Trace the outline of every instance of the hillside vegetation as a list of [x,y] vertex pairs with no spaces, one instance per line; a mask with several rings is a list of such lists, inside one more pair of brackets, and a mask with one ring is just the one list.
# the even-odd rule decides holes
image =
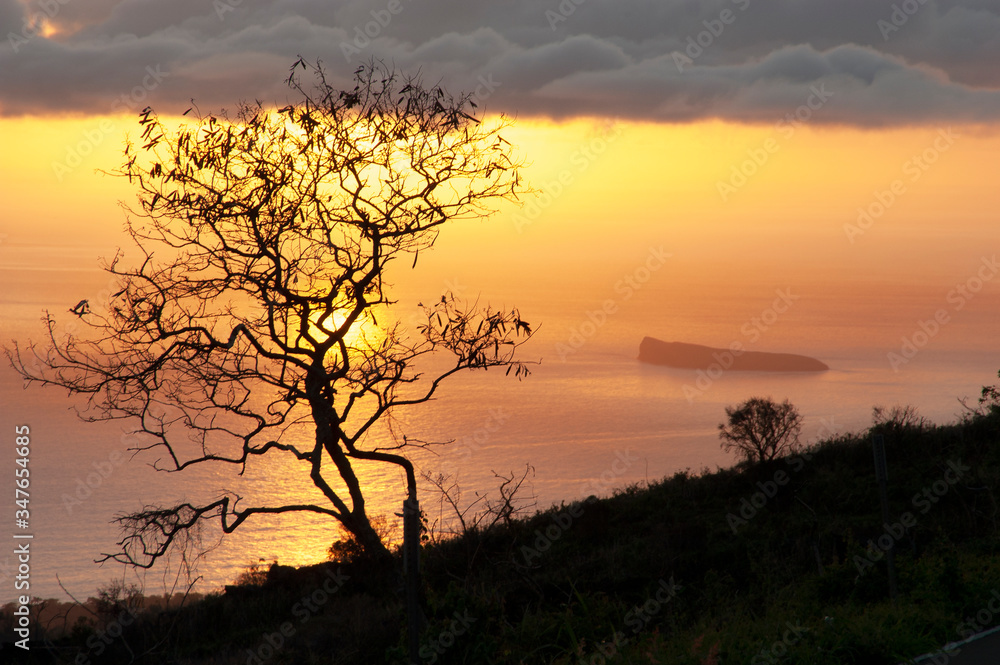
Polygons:
[[[936,427],[903,410],[891,413],[869,431],[837,436],[790,457],[698,474],[682,472],[648,485],[623,487],[612,496],[557,506],[521,519],[505,520],[423,547],[424,601],[428,623],[421,647],[422,663],[459,664],[675,663],[681,665],[784,662],[835,665],[900,662],[1000,622],[1000,549],[997,495],[1000,485],[1000,414],[994,401],[956,423]],[[404,616],[398,575],[339,547],[339,561],[297,570],[276,566],[243,577],[246,584],[183,606],[138,612],[125,626],[112,601],[97,618],[81,619],[70,633],[33,647],[32,662],[117,663],[405,663]],[[870,435],[883,434],[888,458],[890,524],[882,524]],[[885,551],[894,544],[899,598],[890,600]],[[9,608],[2,620],[10,636]],[[13,651],[4,644],[4,663]]]

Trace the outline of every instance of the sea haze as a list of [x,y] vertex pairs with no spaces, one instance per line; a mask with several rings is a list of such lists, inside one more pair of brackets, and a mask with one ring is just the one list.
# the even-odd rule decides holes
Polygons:
[[[982,260],[972,253],[965,266],[920,279],[871,280],[846,271],[835,280],[807,272],[777,274],[749,261],[714,271],[682,261],[682,255],[656,260],[655,246],[635,245],[635,251],[602,261],[555,258],[547,280],[532,279],[529,264],[483,260],[481,268],[461,260],[431,262],[424,268],[394,275],[400,319],[411,320],[418,301],[436,298],[447,287],[482,305],[516,306],[537,331],[520,356],[534,362],[531,376],[521,382],[493,371],[460,375],[447,384],[432,403],[397,414],[397,432],[428,441],[454,440],[453,446],[414,455],[422,471],[456,474],[467,502],[498,484],[492,472],[510,474],[531,465],[530,490],[538,507],[610,492],[616,487],[652,481],[680,470],[711,470],[735,461],[720,450],[716,431],[727,406],[757,394],[792,400],[804,415],[803,439],[808,443],[825,434],[866,428],[874,405],[912,404],[934,422],[953,421],[961,412],[960,397],[974,402],[982,385],[995,382],[1000,356],[996,346],[1000,297],[996,283],[988,279],[960,305],[954,289],[976,275]],[[119,566],[93,564],[100,553],[114,551],[117,533],[108,520],[146,505],[209,498],[220,488],[240,491],[258,503],[318,498],[293,459],[281,458],[274,465],[251,464],[242,480],[227,466],[197,468],[176,475],[152,471],[153,454],[122,461],[132,440],[119,424],[82,424],[69,409],[76,403],[59,390],[22,389],[19,378],[6,366],[0,369],[4,432],[22,423],[32,427],[32,590],[34,596],[64,598],[59,582],[80,598],[122,573]],[[14,249],[3,248],[0,332],[5,340],[41,339],[40,310],[51,309],[63,327],[74,319],[67,308],[85,296],[96,302],[108,286],[107,276],[95,270],[90,249],[36,250],[30,261],[12,259]],[[319,561],[338,531],[328,519],[290,516],[249,522],[198,563],[198,590],[209,591],[231,581],[246,564],[261,558],[294,565]],[[640,340],[647,335],[670,341],[805,354],[824,360],[832,369],[818,374],[699,373],[640,364],[636,358]],[[372,513],[398,514],[404,488],[402,476],[393,470],[364,469]],[[147,593],[160,593],[171,579],[158,568],[145,579]],[[432,520],[439,516],[439,503],[429,491],[422,498]],[[0,554],[0,574],[8,580],[12,557]],[[202,532],[206,546],[219,539],[213,524]],[[916,354],[904,353],[904,337],[920,347]],[[8,533],[13,530],[8,510],[0,522]],[[5,582],[3,601],[12,598],[12,585]],[[894,368],[890,353],[901,354]]]

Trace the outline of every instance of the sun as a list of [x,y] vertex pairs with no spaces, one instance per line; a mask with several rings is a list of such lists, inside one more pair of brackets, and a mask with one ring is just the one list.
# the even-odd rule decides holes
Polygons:
[[[370,309],[365,310],[343,331],[351,313],[346,309],[334,309],[330,311],[317,309],[308,314],[308,322],[303,335],[301,324],[302,318],[300,313],[289,317],[288,336],[289,340],[298,344],[310,345],[310,338],[319,345],[341,336],[349,356],[362,355],[379,346],[386,337],[386,332],[379,324],[377,315]],[[343,353],[337,343],[330,351],[331,360],[338,358]]]

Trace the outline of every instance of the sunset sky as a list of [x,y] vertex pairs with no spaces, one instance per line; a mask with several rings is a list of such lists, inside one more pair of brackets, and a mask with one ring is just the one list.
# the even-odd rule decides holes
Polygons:
[[[275,109],[301,99],[285,82],[297,57],[322,62],[335,86],[348,88],[355,69],[372,58],[455,93],[469,92],[486,118],[503,113],[515,119],[505,135],[528,165],[523,175],[536,191],[484,221],[447,225],[412,283],[398,280],[410,306],[449,287],[494,305],[517,303],[529,321],[543,325],[530,351],[546,363],[520,393],[503,383],[491,399],[474,382],[451,395],[469,399],[427,420],[455,439],[481,425],[480,403],[510,397],[511,424],[487,446],[501,468],[519,468],[528,459],[539,468],[540,497],[571,498],[628,426],[645,427],[621,445],[648,446],[628,482],[723,461],[715,436],[723,406],[758,388],[747,379],[725,380],[692,407],[680,391],[689,378],[638,369],[634,354],[643,335],[678,335],[677,341],[725,346],[785,288],[804,295],[802,304],[758,348],[816,354],[839,368],[813,381],[777,377],[776,388],[793,392],[815,432],[821,417],[837,415],[839,428],[867,423],[873,402],[911,385],[935,418],[951,418],[958,398],[974,394],[996,375],[1000,280],[979,282],[982,292],[964,312],[945,296],[981,272],[998,249],[1000,120],[1000,2],[985,0],[0,0],[0,333],[38,339],[41,303],[72,320],[65,307],[109,288],[96,262],[128,244],[120,201],[135,201],[128,181],[105,174],[121,166],[124,141],[139,136],[138,113],[147,106],[171,123],[194,105],[205,116],[250,100]],[[622,316],[592,336],[596,342],[567,362],[557,351],[656,247],[671,257],[640,297],[620,303]],[[944,306],[955,321],[924,356],[899,375],[885,358]],[[30,391],[22,398],[38,423],[58,409],[64,433],[71,431],[63,393]],[[948,384],[942,378],[956,349],[969,353]],[[20,395],[20,378],[6,367],[0,387]],[[567,454],[592,434],[591,452]],[[322,546],[303,555],[282,560],[308,561]],[[660,445],[672,426],[674,448]],[[109,515],[96,510],[88,517],[103,523]],[[114,480],[132,494],[123,473]]]
[[[6,247],[52,243],[52,233],[68,245],[110,247],[120,243],[121,214],[114,202],[130,197],[126,186],[94,170],[115,168],[126,132],[136,133],[135,114],[148,104],[163,116],[178,116],[194,102],[205,112],[233,106],[241,99],[283,104],[294,98],[283,82],[296,55],[321,60],[340,82],[372,56],[455,90],[475,92],[484,111],[517,116],[512,137],[531,164],[530,181],[544,193],[533,210],[505,210],[494,224],[456,231],[456,240],[502,242],[530,255],[566,241],[582,252],[610,249],[587,239],[605,234],[610,222],[623,247],[668,230],[678,243],[693,242],[686,256],[696,262],[707,252],[730,252],[721,238],[748,237],[766,253],[776,240],[814,253],[810,261],[885,263],[887,250],[904,237],[918,257],[929,248],[946,264],[957,239],[942,244],[938,236],[947,228],[976,243],[994,237],[991,218],[1000,201],[990,162],[998,152],[1000,16],[994,3],[982,0],[893,3],[864,0],[831,1],[603,2],[316,2],[96,0],[0,1],[0,183],[4,204],[0,217]],[[895,182],[900,195],[866,227],[857,227],[861,208],[876,212]]]

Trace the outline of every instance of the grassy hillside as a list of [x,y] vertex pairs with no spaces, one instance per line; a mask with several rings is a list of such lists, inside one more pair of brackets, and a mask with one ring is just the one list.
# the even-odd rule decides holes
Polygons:
[[[899,662],[1000,622],[988,608],[1000,591],[997,493],[1000,489],[1000,413],[995,410],[946,426],[890,421],[873,428],[886,437],[891,524],[882,523],[869,431],[824,441],[804,453],[767,463],[698,474],[680,473],[647,486],[622,487],[614,496],[564,505],[423,548],[424,600],[428,622],[421,647],[422,663],[500,663],[591,664],[606,663],[806,663],[828,665]],[[33,662],[121,663],[404,663],[402,607],[398,573],[361,559],[297,570],[275,568],[263,584],[246,586],[178,608],[158,609],[125,618],[112,602],[98,618],[83,619],[71,634],[50,641],[55,650],[33,649]],[[884,550],[894,543],[900,598],[890,601]]]

